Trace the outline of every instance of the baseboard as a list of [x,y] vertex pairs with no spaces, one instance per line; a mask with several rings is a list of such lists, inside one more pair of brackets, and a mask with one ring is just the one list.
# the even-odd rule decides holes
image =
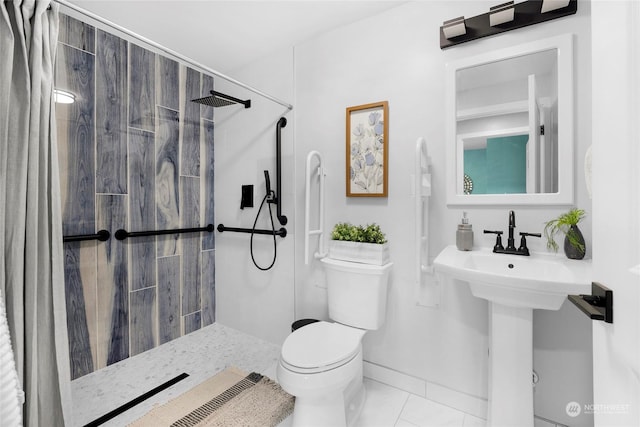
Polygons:
[[426,398],[426,381],[373,363],[364,361],[363,369],[365,377],[394,387],[407,392]]
[[480,397],[475,396],[451,389],[438,384],[427,382],[426,390],[427,390],[426,398],[444,405],[452,407],[461,411],[483,419],[487,419],[488,413],[488,400]]
[[442,404],[483,419],[487,419],[487,400],[483,398],[471,395],[461,392],[418,378],[370,362],[364,361],[364,376],[371,379],[394,387],[410,393]]
[[[371,362],[364,361],[363,369],[365,377],[391,386],[407,392],[442,404],[482,419],[487,419],[488,400],[486,399],[451,389],[444,386],[411,376]],[[536,415],[534,415],[534,427],[569,427],[565,425]]]

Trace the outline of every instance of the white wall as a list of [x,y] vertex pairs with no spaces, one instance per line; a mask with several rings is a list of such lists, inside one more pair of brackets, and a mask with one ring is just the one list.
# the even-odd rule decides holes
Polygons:
[[[265,193],[264,170],[269,170],[272,189],[276,190],[276,122],[284,115],[289,123],[282,129],[282,197],[283,203],[282,214],[288,217],[289,223],[286,227],[289,233],[284,239],[277,236],[277,260],[272,270],[260,271],[253,264],[250,253],[250,235],[230,232],[216,233],[216,313],[218,322],[252,334],[275,343],[281,343],[290,331],[294,307],[294,227],[295,219],[293,193],[293,158],[295,121],[292,113],[285,107],[221,79],[215,79],[215,89],[241,99],[252,99],[250,110],[236,105],[214,109],[215,133],[215,201],[216,225],[221,223],[229,227],[251,228]],[[271,55],[249,70],[233,73],[234,78],[289,103],[293,101],[293,63],[292,48]],[[259,265],[267,267],[273,258],[273,241],[270,236],[256,235],[254,239],[254,256]],[[254,207],[240,210],[241,185],[254,185]],[[271,229],[266,203],[262,210],[257,228]],[[272,205],[273,215],[276,230],[281,227],[276,217],[276,206]]]
[[[595,322],[593,329],[593,351],[595,420],[597,426],[640,426],[640,280],[638,267],[640,260],[640,200],[638,189],[640,182],[640,148],[638,141],[640,134],[640,86],[638,82],[640,33],[636,30],[640,24],[640,4],[632,1],[606,2],[598,1],[593,4],[593,149],[594,241],[597,245],[594,256],[594,279],[610,288],[616,297],[613,323]],[[616,402],[622,411],[599,409],[598,405],[605,407],[609,402]]]
[[[590,143],[590,53],[590,4],[580,1],[578,15],[441,51],[438,42],[438,28],[444,20],[461,15],[470,16],[486,12],[493,3],[484,1],[462,2],[415,2],[322,35],[295,47],[296,75],[296,200],[298,205],[296,227],[296,317],[327,318],[323,275],[318,262],[305,267],[302,252],[303,235],[304,159],[309,150],[318,149],[327,162],[327,225],[331,226],[340,220],[358,223],[378,222],[390,239],[393,267],[387,321],[383,328],[365,336],[365,360],[472,395],[486,397],[487,381],[487,303],[471,296],[468,286],[460,283],[442,283],[441,304],[436,309],[417,306],[414,279],[414,217],[411,179],[415,141],[421,135],[427,139],[433,162],[433,195],[431,201],[431,253],[435,256],[444,246],[454,243],[455,231],[462,209],[447,207],[445,203],[445,146],[444,75],[446,62],[486,51],[568,32],[575,32],[577,54],[576,151],[577,205],[589,212],[591,208],[581,173],[584,154]],[[590,340],[590,322],[572,306],[566,304],[559,312],[536,312],[534,318],[534,366],[541,378],[536,390],[536,414],[559,421],[566,420],[565,405],[577,395],[591,395],[591,371]],[[346,198],[344,194],[345,107],[389,100],[389,197],[385,199],[363,198]],[[506,229],[508,208],[468,208],[478,246],[493,246],[493,239],[480,234],[482,229]],[[518,231],[542,232],[544,222],[568,208],[518,207],[516,213]],[[592,236],[588,219],[583,227],[588,245]],[[546,250],[543,242],[531,241],[533,250]]]
[[[327,227],[341,221],[380,224],[390,240],[393,268],[386,325],[365,337],[365,360],[473,396],[487,396],[487,302],[473,297],[465,283],[442,283],[439,307],[417,306],[414,272],[414,217],[411,181],[415,140],[421,135],[427,139],[433,162],[433,191],[430,214],[431,240],[429,246],[433,256],[455,240],[455,230],[463,208],[447,208],[445,193],[445,63],[459,58],[567,32],[576,33],[576,205],[591,212],[591,205],[582,176],[582,159],[591,141],[590,2],[580,1],[577,15],[465,44],[443,51],[438,46],[438,28],[444,20],[461,15],[472,16],[486,12],[494,1],[434,1],[408,3],[376,16],[321,35],[296,46],[293,53],[287,51],[233,74],[239,79],[293,102],[295,107],[284,136],[290,157],[284,161],[292,180],[285,187],[295,198],[295,205],[284,210],[290,217],[289,236],[279,243],[278,269],[271,273],[260,273],[252,266],[248,252],[248,236],[218,235],[217,260],[218,321],[279,343],[286,337],[290,320],[308,317],[327,318],[324,276],[318,262],[304,266],[304,166],[307,152],[318,149],[325,157],[327,173]],[[536,414],[569,424],[564,408],[569,401],[592,401],[591,358],[591,322],[567,302],[559,311],[534,313],[534,367],[541,378],[536,388]],[[238,210],[241,184],[256,183],[257,196],[263,193],[262,166],[273,160],[271,129],[282,111],[268,104],[224,119],[220,109],[216,110],[216,223],[251,225],[257,207],[244,213]],[[389,100],[389,198],[345,198],[345,107]],[[493,246],[493,239],[480,233],[482,229],[506,229],[508,207],[466,208],[474,228],[476,246]],[[544,223],[569,207],[540,207],[516,207],[517,230],[541,233]],[[589,246],[591,242],[591,223],[588,217],[581,228]],[[532,250],[545,250],[545,242],[530,240]],[[592,425],[592,419],[572,419],[570,424]],[[267,244],[261,251],[268,257],[270,250]]]

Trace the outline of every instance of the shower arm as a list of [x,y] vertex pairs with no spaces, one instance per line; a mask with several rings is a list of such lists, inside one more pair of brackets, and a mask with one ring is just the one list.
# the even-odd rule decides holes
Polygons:
[[284,117],[281,117],[277,123],[276,128],[276,196],[272,202],[272,203],[276,203],[277,213],[277,218],[281,225],[286,225],[288,221],[286,216],[282,215],[282,205],[281,182],[281,159],[282,155],[281,150],[281,129],[286,126],[288,120]]

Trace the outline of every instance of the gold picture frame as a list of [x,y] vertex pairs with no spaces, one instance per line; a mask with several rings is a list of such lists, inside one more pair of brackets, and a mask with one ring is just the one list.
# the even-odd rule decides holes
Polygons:
[[388,197],[388,101],[377,102],[346,108],[346,197]]

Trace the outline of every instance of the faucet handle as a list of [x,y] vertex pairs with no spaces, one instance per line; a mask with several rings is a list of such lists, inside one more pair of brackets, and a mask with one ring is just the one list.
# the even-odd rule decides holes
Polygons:
[[541,233],[536,233],[520,232],[520,236],[527,237],[525,236],[538,237],[538,238],[542,237]]
[[529,250],[526,243],[526,237],[528,236],[541,238],[541,233],[534,233],[520,232],[521,240],[520,246],[517,251],[527,256],[529,256]]
[[496,234],[496,242],[493,249],[493,252],[504,251],[504,247],[502,243],[501,236],[503,233],[503,231],[485,230],[484,229],[484,234]]

